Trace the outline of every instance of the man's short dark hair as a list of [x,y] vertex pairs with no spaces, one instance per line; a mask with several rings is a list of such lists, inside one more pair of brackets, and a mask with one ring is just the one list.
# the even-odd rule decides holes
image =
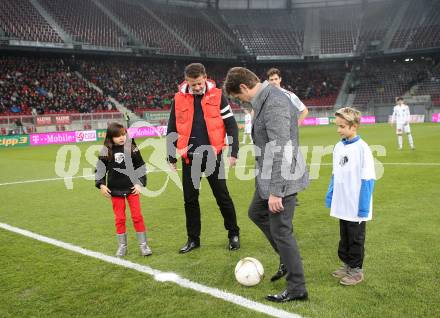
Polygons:
[[401,98],[400,96],[396,98],[396,102],[397,101],[403,100],[402,101],[404,100],[402,96]]
[[206,71],[204,65],[200,63],[191,63],[185,67],[184,73],[185,77],[194,79],[199,77],[200,76],[204,76],[206,75]]
[[268,78],[274,75],[278,75],[281,79],[281,73],[279,69],[275,68],[270,68],[267,72],[267,74],[266,72],[267,78]]
[[228,72],[226,78],[224,82],[224,89],[227,95],[235,94],[239,94],[241,91],[240,84],[243,84],[250,88],[254,88],[256,84],[260,82],[260,80],[257,75],[248,69],[243,67],[232,67]]

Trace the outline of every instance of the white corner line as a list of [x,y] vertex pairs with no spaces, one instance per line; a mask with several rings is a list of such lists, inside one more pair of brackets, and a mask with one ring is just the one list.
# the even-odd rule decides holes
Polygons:
[[211,296],[237,305],[251,310],[266,314],[273,317],[290,318],[301,318],[299,314],[292,313],[250,300],[241,296],[197,283],[179,276],[178,274],[159,271],[150,267],[129,261],[90,250],[38,234],[3,223],[0,223],[0,228],[18,234],[55,246],[109,263],[131,269],[153,276],[154,279],[160,282],[171,282],[176,284],[181,287],[193,290],[197,292],[206,294]]

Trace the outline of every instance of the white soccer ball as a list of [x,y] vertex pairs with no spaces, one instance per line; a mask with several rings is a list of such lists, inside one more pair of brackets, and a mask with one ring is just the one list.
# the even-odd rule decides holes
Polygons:
[[264,270],[263,266],[257,259],[249,257],[240,260],[237,264],[235,268],[235,276],[237,281],[241,284],[245,286],[255,286],[261,281],[264,276]]

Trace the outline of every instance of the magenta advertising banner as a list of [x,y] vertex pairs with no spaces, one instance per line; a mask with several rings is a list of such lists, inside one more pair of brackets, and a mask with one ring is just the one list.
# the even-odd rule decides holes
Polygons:
[[432,114],[432,122],[435,123],[440,123],[440,113],[436,113]]
[[73,143],[77,142],[76,136],[76,132],[54,132],[52,133],[45,133],[31,134],[30,137],[30,142],[31,146],[45,145],[52,144],[56,144]]
[[[69,143],[88,142],[95,141],[99,138],[96,130],[88,130],[86,131],[55,132],[49,133],[36,133],[30,134],[30,145],[35,146],[53,144],[62,144]],[[133,127],[128,129],[128,131],[130,138],[148,137],[152,137],[165,136],[166,134],[167,126],[159,126],[153,127],[147,126],[149,127]]]
[[302,123],[303,126],[313,126],[317,125],[317,118],[311,117],[309,118],[305,118]]
[[306,126],[327,125],[329,125],[330,122],[328,117],[323,117],[317,118],[311,117],[309,118],[305,118],[301,124],[301,125]]
[[76,142],[87,142],[96,141],[97,139],[97,134],[96,130],[90,130],[86,131],[77,131],[75,132],[76,136]]
[[316,124],[319,125],[329,125],[329,121],[330,122],[328,117],[323,117],[319,118],[316,118]]
[[132,127],[128,129],[128,133],[130,137],[130,138],[149,137],[153,137],[162,136],[166,135],[167,126],[148,126],[146,127]]
[[361,124],[375,124],[375,116],[361,116]]

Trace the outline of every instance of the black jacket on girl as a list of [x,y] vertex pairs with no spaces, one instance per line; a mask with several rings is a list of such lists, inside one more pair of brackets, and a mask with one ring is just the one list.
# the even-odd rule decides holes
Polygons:
[[103,184],[109,188],[112,196],[126,196],[132,192],[132,187],[136,184],[146,187],[146,166],[139,150],[134,143],[127,143],[124,145],[113,145],[110,151],[105,146],[98,159],[97,166],[95,172],[96,187],[99,188]]

